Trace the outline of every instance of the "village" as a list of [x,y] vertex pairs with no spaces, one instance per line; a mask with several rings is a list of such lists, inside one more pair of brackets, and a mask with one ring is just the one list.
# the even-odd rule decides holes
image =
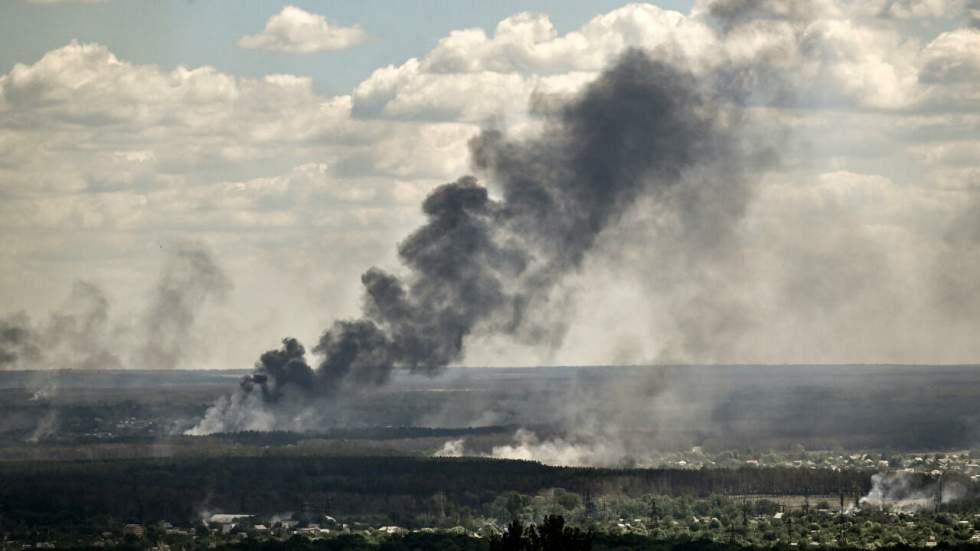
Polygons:
[[[900,510],[885,504],[845,504],[830,496],[714,496],[703,499],[663,496],[608,496],[592,499],[554,488],[530,497],[514,493],[502,495],[484,511],[411,520],[403,526],[386,523],[382,519],[356,518],[313,513],[286,513],[266,517],[243,513],[203,513],[198,522],[182,527],[165,521],[151,524],[113,523],[111,529],[92,534],[31,534],[22,539],[12,538],[0,542],[2,550],[80,547],[113,548],[129,545],[163,551],[174,549],[211,548],[244,543],[318,541],[348,539],[371,545],[419,534],[484,540],[503,533],[511,517],[526,523],[539,523],[549,514],[561,514],[577,526],[611,537],[639,537],[669,541],[704,540],[765,547],[786,544],[792,547],[855,547],[871,549],[902,544],[928,548],[945,544],[980,544],[980,514],[973,507],[959,508],[948,506],[918,510]],[[418,525],[428,519],[432,526]]]
[[661,454],[653,463],[652,467],[682,469],[761,467],[770,467],[845,470],[860,470],[925,474],[936,476],[952,473],[968,476],[974,482],[980,481],[980,450],[964,450],[944,452],[902,452],[876,451],[849,452],[818,450],[807,450],[799,446],[794,451],[726,451],[714,454],[705,452],[701,447],[694,447],[687,451]]

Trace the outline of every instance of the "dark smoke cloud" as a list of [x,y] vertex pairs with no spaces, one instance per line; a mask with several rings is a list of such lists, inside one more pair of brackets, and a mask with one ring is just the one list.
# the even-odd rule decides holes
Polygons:
[[313,387],[312,371],[305,359],[305,347],[295,339],[287,338],[282,340],[282,348],[277,350],[271,350],[263,354],[255,367],[255,374],[243,380],[243,387],[250,391],[256,386],[261,387],[263,395],[267,401],[278,401],[282,396],[283,388],[290,384],[302,389]]
[[811,20],[826,7],[820,3],[809,0],[708,0],[703,3],[703,7],[708,15],[720,23],[723,29],[729,30],[733,27],[747,22],[762,21],[783,21],[794,22]]
[[[479,332],[509,335],[526,343],[554,345],[560,342],[565,326],[548,318],[565,275],[578,271],[602,232],[615,224],[642,197],[658,197],[680,184],[693,168],[732,156],[731,119],[719,115],[718,98],[711,97],[703,81],[676,65],[656,60],[639,51],[630,51],[570,103],[546,113],[541,134],[525,139],[511,138],[498,131],[485,131],[470,144],[475,167],[489,176],[501,198],[495,199],[471,176],[437,187],[421,205],[428,222],[399,244],[398,253],[408,272],[404,279],[373,267],[361,277],[366,292],[362,319],[337,322],[325,332],[314,350],[323,359],[314,370],[297,360],[289,370],[267,367],[266,357],[275,366],[299,344],[287,339],[285,349],[264,355],[255,375],[242,383],[246,395],[259,383],[265,396],[280,397],[284,386],[295,385],[308,394],[334,396],[340,391],[383,384],[395,368],[432,374],[463,357],[467,337]],[[254,407],[256,402],[239,397],[219,403],[192,432],[254,428],[240,411],[229,411],[234,407]],[[726,176],[733,188],[740,188],[736,169]]]

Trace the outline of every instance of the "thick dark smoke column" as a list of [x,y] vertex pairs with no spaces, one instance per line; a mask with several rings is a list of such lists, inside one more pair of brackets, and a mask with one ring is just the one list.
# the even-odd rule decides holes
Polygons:
[[[641,52],[630,52],[586,90],[582,97],[554,113],[542,134],[528,140],[509,140],[499,132],[486,132],[471,144],[475,166],[487,172],[502,194],[502,201],[490,201],[486,190],[469,177],[436,189],[422,205],[430,221],[399,246],[400,257],[411,270],[407,286],[390,275],[372,269],[363,278],[367,291],[366,323],[376,322],[382,334],[362,330],[357,336],[370,335],[375,341],[388,337],[387,353],[363,364],[363,369],[383,371],[363,378],[368,381],[384,381],[391,364],[415,370],[436,370],[462,357],[464,338],[480,323],[493,324],[493,330],[534,338],[534,328],[528,326],[531,311],[547,298],[561,276],[579,267],[601,231],[612,223],[641,195],[677,183],[683,171],[701,159],[717,158],[723,146],[710,105],[691,76],[670,65],[654,61]],[[333,329],[325,335],[318,350],[327,353],[320,370],[330,378],[359,377],[359,356],[344,348],[345,362],[330,352],[343,349],[347,341]],[[377,354],[378,346],[355,348]]]
[[[429,221],[398,245],[399,256],[409,272],[403,279],[373,267],[361,277],[366,293],[362,319],[337,322],[324,333],[314,351],[323,358],[316,369],[292,369],[287,375],[260,362],[256,375],[242,383],[246,394],[259,382],[269,397],[282,394],[267,389],[294,385],[311,395],[330,395],[386,382],[396,367],[431,374],[462,358],[467,337],[475,332],[503,333],[531,343],[556,343],[563,328],[536,324],[536,313],[547,310],[562,276],[578,269],[603,230],[616,222],[640,197],[656,194],[681,182],[684,172],[702,161],[727,156],[730,145],[713,99],[707,96],[698,79],[672,64],[657,61],[638,51],[630,51],[593,83],[578,98],[546,115],[543,132],[530,139],[511,139],[497,131],[486,131],[471,143],[474,165],[489,176],[502,197],[497,201],[471,176],[437,187],[421,205]],[[234,398],[213,409],[193,432],[241,429],[245,415],[228,409],[255,401]]]
[[313,384],[312,371],[305,360],[305,347],[294,338],[287,338],[282,341],[282,348],[277,350],[271,350],[263,354],[255,367],[255,374],[242,380],[243,387],[250,391],[256,386],[261,387],[264,399],[273,402],[281,399],[283,387],[290,385],[303,389],[310,388]]
[[683,171],[697,162],[719,155],[721,147],[710,107],[693,77],[667,64],[652,61],[641,52],[630,52],[615,66],[589,87],[584,96],[561,110],[544,135],[529,141],[508,141],[499,132],[484,133],[472,146],[477,167],[487,170],[504,193],[503,209],[511,230],[529,239],[528,245],[541,252],[548,272],[560,273],[579,266],[601,230],[616,220],[641,194],[678,183]]

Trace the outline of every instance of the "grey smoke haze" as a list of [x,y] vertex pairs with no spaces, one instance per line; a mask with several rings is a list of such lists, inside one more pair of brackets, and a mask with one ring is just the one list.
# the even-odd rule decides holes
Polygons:
[[[525,343],[559,345],[565,326],[549,314],[561,301],[559,285],[566,275],[579,270],[602,232],[614,225],[643,197],[664,200],[671,215],[706,242],[719,241],[726,224],[688,221],[699,198],[697,190],[668,195],[673,188],[703,184],[718,174],[702,167],[724,161],[728,168],[723,181],[709,184],[729,209],[740,210],[746,194],[734,156],[733,119],[725,115],[703,81],[679,66],[656,60],[641,51],[630,51],[572,101],[545,114],[543,129],[533,137],[521,139],[486,130],[470,144],[474,164],[501,193],[497,200],[471,176],[436,188],[421,205],[428,222],[398,245],[399,256],[408,272],[403,278],[372,267],[362,277],[365,293],[362,319],[337,321],[322,336],[313,351],[323,357],[315,370],[307,366],[293,340],[285,340],[284,349],[262,355],[255,375],[243,381],[242,392],[247,394],[260,385],[264,397],[279,398],[285,386],[294,386],[299,393],[327,396],[385,383],[395,368],[432,374],[463,357],[466,339],[476,332],[508,335]],[[255,402],[236,398],[213,408],[194,432],[237,430],[250,425],[241,411],[229,411],[230,405]],[[289,369],[279,367],[287,355]]]
[[145,342],[140,353],[140,367],[152,369],[170,369],[183,365],[196,345],[192,336],[196,330],[195,323],[202,308],[210,302],[223,300],[231,287],[230,280],[213,258],[209,251],[199,244],[188,242],[178,242],[168,256],[142,322]]
[[35,323],[24,313],[11,314],[0,320],[0,368],[41,370],[54,369],[110,369],[123,367],[153,369],[185,367],[187,358],[197,353],[200,346],[194,337],[200,312],[208,303],[222,299],[230,286],[229,280],[204,246],[190,242],[179,242],[169,251],[145,310],[132,313],[141,321],[133,326],[125,317],[113,316],[110,303],[104,291],[93,282],[77,281],[65,301],[42,322]]
[[[547,391],[525,396],[512,387],[502,397],[497,394],[467,396],[466,400],[447,403],[444,409],[427,416],[421,424],[429,426],[521,425],[508,442],[488,448],[463,441],[448,447],[442,453],[540,461],[551,465],[607,467],[651,467],[660,464],[664,452],[689,449],[697,445],[715,446],[714,432],[723,432],[725,427],[717,409],[719,396],[730,386],[718,373],[694,367],[677,366],[652,368],[582,368],[573,379],[549,385]],[[757,418],[753,421],[762,427],[762,420]],[[611,369],[616,375],[605,375]]]
[[[325,95],[322,87],[304,88],[302,99],[286,95],[286,80],[270,77],[268,88],[247,75],[204,71],[215,91],[241,77],[241,96],[200,98],[172,85],[166,71],[100,45],[54,48],[45,59],[17,59],[36,80],[5,75],[6,120],[18,143],[30,145],[34,130],[60,135],[64,121],[72,121],[65,148],[27,148],[9,159],[10,226],[9,301],[43,322],[64,270],[112,283],[111,294],[132,300],[141,290],[131,275],[145,266],[145,255],[135,253],[127,275],[120,276],[121,254],[159,236],[214,231],[249,292],[237,306],[250,334],[271,341],[257,351],[225,346],[225,365],[248,365],[280,336],[295,335],[312,351],[328,320],[360,318],[358,276],[370,265],[382,266],[411,286],[398,261],[388,262],[392,239],[421,224],[415,198],[422,188],[466,174],[461,146],[481,121],[496,121],[511,142],[541,121],[516,111],[533,94],[533,108],[561,112],[564,102],[547,103],[576,91],[627,44],[673,51],[656,55],[698,75],[718,71],[709,86],[736,88],[750,129],[779,144],[781,163],[760,182],[748,178],[754,193],[741,214],[713,191],[691,199],[707,216],[684,216],[689,232],[734,212],[740,219],[720,248],[727,259],[681,248],[667,198],[624,210],[625,223],[607,224],[583,261],[520,328],[487,345],[488,325],[481,321],[464,343],[466,365],[677,361],[692,362],[971,362],[980,354],[973,320],[980,319],[975,284],[978,264],[963,242],[941,239],[945,224],[965,210],[977,173],[977,35],[961,18],[976,2],[699,0],[678,14],[644,2],[604,11],[577,28],[562,28],[544,14],[514,14],[495,29],[452,35],[387,67],[363,67],[371,76]],[[212,116],[231,126],[219,133],[182,136],[183,124],[212,124]],[[503,186],[487,177],[490,169],[473,170],[497,201]],[[145,142],[128,140],[154,121],[165,124]],[[106,229],[86,245],[84,227]],[[718,218],[697,201],[716,198]],[[51,102],[35,102],[42,85],[52,93]],[[566,328],[573,336],[548,355]],[[64,263],[62,270],[49,270],[48,255]],[[701,188],[680,185],[671,196]],[[135,89],[116,95],[119,82]],[[87,136],[107,120],[117,123]],[[291,247],[280,247],[286,231]]]
[[36,360],[40,355],[40,350],[37,345],[33,331],[30,326],[30,319],[25,313],[21,312],[8,316],[0,321],[0,366],[6,367],[12,365],[21,364],[25,365]]
[[111,331],[109,302],[102,290],[94,284],[89,282],[79,281],[74,284],[70,297],[64,307],[51,315],[51,321],[45,332],[46,344],[55,355],[62,358],[69,358],[71,368],[85,369],[122,367],[122,363],[116,352],[110,348],[109,341]]
[[[169,251],[145,310],[134,314],[141,320],[133,326],[127,318],[113,318],[109,301],[102,289],[92,282],[76,281],[69,295],[59,308],[51,312],[46,322],[34,324],[25,313],[12,314],[0,320],[0,369],[37,370],[28,384],[34,399],[47,402],[59,395],[58,379],[53,370],[72,369],[116,369],[124,367],[143,369],[168,369],[184,367],[189,358],[199,356],[201,346],[195,334],[200,311],[210,302],[221,299],[231,283],[203,245],[191,242],[179,242]],[[50,406],[26,440],[35,443],[57,432],[59,419],[58,410]]]
[[963,484],[955,480],[939,479],[901,472],[875,473],[871,478],[872,487],[868,494],[860,499],[860,506],[907,512],[916,512],[933,510],[939,504],[947,504],[968,497],[968,488]]
[[76,281],[68,297],[58,309],[50,314],[46,324],[35,327],[24,313],[20,313],[9,316],[2,322],[3,343],[0,352],[0,366],[24,369],[71,369],[116,368],[121,367],[120,359],[110,346],[110,311],[109,303],[102,290],[92,282]]
[[[977,359],[976,321],[980,312],[980,251],[976,200],[962,201],[967,194],[946,191],[938,181],[899,186],[886,177],[869,176],[881,166],[837,167],[824,158],[877,147],[842,135],[829,137],[821,133],[859,119],[858,115],[821,113],[803,125],[811,109],[843,102],[842,90],[821,79],[805,82],[807,55],[827,48],[820,36],[821,13],[831,8],[822,3],[713,0],[699,6],[730,43],[739,44],[770,32],[787,39],[714,68],[745,108],[738,154],[727,161],[697,167],[704,180],[696,185],[680,185],[657,199],[640,198],[639,205],[603,234],[585,262],[585,278],[573,278],[582,315],[574,320],[558,362],[573,363],[580,357],[589,362],[656,363],[969,363]],[[944,185],[974,189],[974,171]],[[738,163],[748,177],[737,178],[728,188],[727,171]],[[823,163],[822,174],[816,178],[806,173]],[[800,44],[801,52],[783,47],[786,43]],[[597,341],[605,357],[594,352]],[[896,158],[913,154],[896,151]],[[931,78],[925,68],[921,80]]]

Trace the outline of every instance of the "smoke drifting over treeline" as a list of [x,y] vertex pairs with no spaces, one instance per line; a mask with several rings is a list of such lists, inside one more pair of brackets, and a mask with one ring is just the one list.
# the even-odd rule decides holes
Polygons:
[[962,481],[943,475],[936,477],[929,477],[900,472],[875,473],[871,478],[872,487],[868,494],[860,499],[860,505],[910,513],[937,510],[940,505],[948,504],[966,498],[977,498],[970,493],[969,481]]
[[0,369],[44,370],[49,369],[111,369],[123,367],[137,369],[168,369],[188,367],[186,360],[193,355],[199,345],[194,337],[199,313],[210,302],[222,300],[230,287],[230,281],[205,247],[194,242],[179,242],[169,251],[157,282],[150,295],[145,309],[113,319],[110,302],[101,288],[92,282],[77,281],[62,306],[50,313],[48,320],[33,322],[25,313],[16,313],[0,319]]
[[[428,221],[399,244],[398,253],[408,272],[403,278],[372,267],[361,277],[365,292],[362,318],[337,321],[323,333],[313,352],[322,358],[315,368],[306,363],[303,347],[294,339],[284,339],[283,349],[264,353],[238,394],[215,405],[192,433],[277,427],[277,404],[287,396],[298,402],[385,383],[395,368],[432,374],[462,359],[468,338],[476,333],[509,336],[519,342],[557,346],[564,336],[562,279],[579,269],[601,233],[619,221],[641,198],[661,199],[679,221],[701,231],[706,226],[688,218],[697,211],[692,191],[670,194],[676,188],[709,185],[730,212],[740,211],[747,196],[737,160],[737,120],[723,109],[727,98],[718,97],[707,83],[677,65],[654,59],[641,51],[630,51],[569,103],[547,110],[541,133],[529,138],[514,138],[497,131],[485,131],[471,143],[473,165],[488,176],[498,200],[472,176],[437,187],[421,204]],[[725,166],[724,181],[715,181],[712,167]],[[716,223],[711,230],[723,234],[726,226]]]

